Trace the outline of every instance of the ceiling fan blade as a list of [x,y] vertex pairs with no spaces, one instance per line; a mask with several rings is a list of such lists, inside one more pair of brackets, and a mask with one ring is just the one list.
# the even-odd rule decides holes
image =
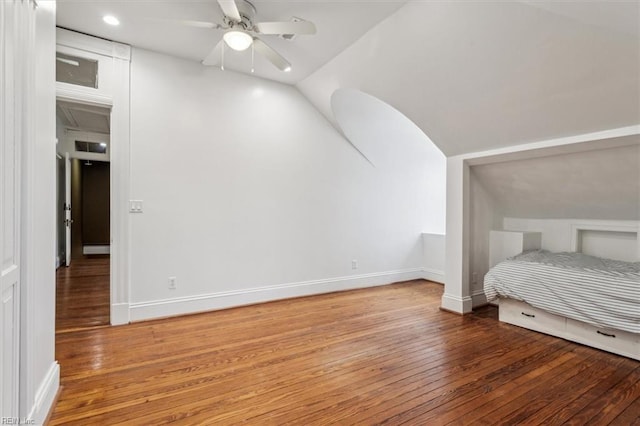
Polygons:
[[291,70],[291,64],[283,57],[259,38],[255,37],[253,41],[253,44],[255,51],[264,56],[268,60],[275,66],[281,70],[287,72]]
[[59,57],[56,57],[56,60],[63,63],[74,66],[78,67],[80,64],[78,61],[67,59]]
[[221,49],[222,51],[224,41],[220,40],[209,54],[203,59],[202,64],[206,66],[215,66],[220,65],[221,55]]
[[280,22],[263,22],[255,24],[255,29],[262,34],[316,34],[316,28],[315,24],[309,21],[299,20],[300,21]]
[[221,25],[215,23],[203,21],[187,20],[178,20],[176,22],[186,26],[195,27],[195,28],[216,29],[221,28]]
[[182,25],[191,27],[209,29],[215,29],[222,28],[222,26],[213,22],[192,20],[165,19],[161,18],[145,18],[152,21],[165,23]]
[[242,18],[241,19],[240,13],[236,4],[234,0],[218,0],[218,4],[219,4],[225,16],[235,22],[241,22]]

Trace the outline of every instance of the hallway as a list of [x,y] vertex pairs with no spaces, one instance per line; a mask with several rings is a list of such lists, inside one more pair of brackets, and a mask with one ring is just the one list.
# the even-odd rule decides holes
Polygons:
[[108,255],[95,255],[74,258],[70,267],[60,267],[56,272],[56,333],[62,333],[110,325],[110,286],[109,277],[110,259]]

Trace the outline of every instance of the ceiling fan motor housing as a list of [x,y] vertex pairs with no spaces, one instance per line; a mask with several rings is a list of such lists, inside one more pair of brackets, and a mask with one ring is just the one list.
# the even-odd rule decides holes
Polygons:
[[254,26],[253,22],[256,14],[256,9],[253,4],[246,0],[236,0],[236,5],[242,21],[238,22],[234,21],[225,15],[223,19],[226,25],[231,28],[237,28],[239,27],[244,30],[250,31],[254,31]]

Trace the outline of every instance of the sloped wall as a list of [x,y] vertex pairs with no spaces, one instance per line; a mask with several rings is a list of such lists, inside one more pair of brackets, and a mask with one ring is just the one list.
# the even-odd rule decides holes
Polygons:
[[[409,2],[324,66],[297,85],[325,116],[330,117],[330,96],[337,88],[352,87],[371,94],[395,107],[420,127],[447,156],[455,155],[637,124],[640,113],[640,41],[636,36],[550,12],[522,2]],[[615,5],[625,9],[629,15],[638,17],[640,6],[634,2]],[[583,6],[580,2],[575,2],[566,8]]]
[[474,166],[472,171],[484,187],[488,189],[498,204],[502,204],[505,216],[538,219],[570,218],[579,219],[624,220],[640,220],[640,137],[638,137],[638,145],[596,150]]

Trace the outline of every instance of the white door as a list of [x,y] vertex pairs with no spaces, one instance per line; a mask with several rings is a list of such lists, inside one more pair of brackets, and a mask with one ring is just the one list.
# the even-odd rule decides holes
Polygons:
[[65,155],[65,202],[64,207],[65,215],[64,213],[65,233],[65,262],[66,266],[69,266],[71,262],[71,248],[72,244],[71,239],[71,230],[72,220],[71,211],[72,207],[71,202],[71,163],[68,151]]
[[19,372],[19,333],[20,304],[19,300],[20,272],[20,190],[19,150],[21,146],[20,142],[22,137],[20,124],[21,99],[16,89],[19,85],[20,79],[15,60],[20,55],[16,47],[17,43],[16,36],[19,31],[15,18],[19,11],[17,2],[0,1],[0,197],[0,414],[4,418],[18,416]]

